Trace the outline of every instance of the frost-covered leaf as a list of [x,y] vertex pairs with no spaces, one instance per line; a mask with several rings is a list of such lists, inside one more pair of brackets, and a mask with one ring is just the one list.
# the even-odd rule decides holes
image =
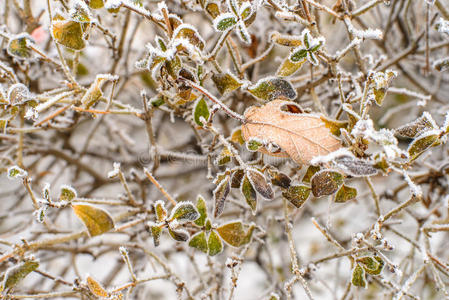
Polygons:
[[224,209],[225,202],[228,195],[230,191],[230,181],[228,175],[224,180],[223,179],[214,191],[214,198],[215,202],[214,217],[217,217],[221,215]]
[[397,76],[396,72],[391,70],[387,70],[384,72],[378,72],[374,73],[373,78],[373,90],[375,98],[376,103],[380,106],[382,103],[384,99],[389,85],[393,78]]
[[234,14],[230,13],[225,13],[216,17],[213,22],[213,25],[216,30],[222,32],[227,30],[233,27],[237,22],[237,18]]
[[156,213],[157,222],[164,222],[168,215],[168,213],[165,207],[165,203],[161,200],[158,200],[154,205],[155,215]]
[[293,50],[289,57],[289,60],[295,63],[302,62],[304,62],[306,59],[308,54],[308,50],[302,47],[300,47]]
[[252,152],[255,152],[260,150],[264,147],[264,143],[259,139],[258,139],[251,138],[247,140],[245,144],[246,144],[247,151],[248,150]]
[[292,75],[298,71],[304,63],[306,61],[304,60],[296,62],[291,61],[289,57],[286,57],[283,62],[278,69],[276,73],[276,76],[282,77],[286,77]]
[[230,138],[232,142],[237,143],[241,145],[242,145],[246,142],[245,141],[243,138],[241,128],[234,129],[231,135],[231,138]]
[[85,41],[83,37],[84,33],[83,32],[82,25],[78,22],[70,20],[61,20],[59,21],[53,21],[51,31],[55,40],[60,44],[64,46],[73,50],[80,50],[84,49],[86,45]]
[[291,181],[290,177],[285,174],[284,173],[271,170],[268,170],[268,172],[271,178],[271,183],[282,188],[289,188],[292,180]]
[[8,178],[11,179],[22,178],[28,176],[28,173],[24,170],[21,168],[17,166],[13,166],[8,168],[7,173]]
[[205,8],[208,13],[215,19],[216,18],[220,15],[220,12],[218,4],[214,2],[208,2]]
[[240,21],[237,24],[237,28],[238,36],[242,42],[246,43],[247,44],[251,44],[252,41],[251,36],[248,31],[244,22]]
[[199,212],[199,218],[194,221],[195,224],[199,226],[203,226],[205,225],[205,221],[207,217],[207,210],[206,203],[204,199],[201,195],[199,195],[197,201],[196,207],[198,212]]
[[200,118],[202,117],[207,121],[209,118],[210,114],[209,109],[205,100],[204,101],[204,97],[200,97],[198,101],[196,103],[194,107],[193,114],[195,122],[200,126],[201,126],[205,125],[202,123]]
[[365,276],[365,271],[363,267],[362,267],[358,264],[356,264],[356,265],[352,272],[352,277],[351,281],[354,286],[367,288],[367,284]]
[[81,204],[76,205],[72,205],[72,208],[77,217],[83,222],[87,229],[90,236],[97,236],[109,231],[114,228],[114,224],[113,220],[109,214],[105,210],[89,205]]
[[330,130],[332,134],[336,136],[340,136],[341,134],[341,129],[348,129],[348,122],[346,121],[333,120],[325,117],[323,116],[321,116],[321,120],[325,123],[326,127]]
[[181,39],[183,38],[188,40],[190,44],[191,44],[197,47],[198,49],[203,50],[205,45],[205,43],[203,39],[199,34],[195,27],[191,25],[187,24],[181,24],[176,28],[174,34],[173,32],[173,36],[177,39]]
[[153,238],[153,242],[155,247],[159,246],[160,242],[160,237],[162,232],[162,228],[156,225],[152,225],[151,227],[150,225],[151,234]]
[[282,195],[284,197],[291,203],[296,207],[299,208],[303,205],[308,198],[311,190],[310,187],[303,185],[293,185],[283,192]]
[[433,66],[433,68],[440,72],[445,71],[449,69],[449,57],[445,57],[434,61]]
[[82,98],[81,97],[81,102],[84,108],[87,109],[91,107],[98,101],[99,101],[103,94],[101,88],[105,82],[109,80],[111,81],[117,78],[108,74],[98,74],[95,79],[94,81],[84,94]]
[[378,173],[378,171],[372,163],[362,160],[352,156],[344,156],[335,158],[335,166],[343,171],[347,174],[355,177],[366,176],[370,176],[374,175]]
[[322,170],[316,173],[311,179],[312,192],[315,197],[318,197],[326,195],[330,195],[336,192],[340,187],[343,183],[344,177],[341,173],[331,170],[325,169],[327,170]]
[[213,230],[212,230],[209,235],[207,246],[208,246],[208,252],[209,256],[214,256],[222,252],[223,250],[223,245],[221,240],[218,234]]
[[302,182],[306,183],[310,183],[311,179],[315,173],[319,171],[321,168],[318,166],[316,166],[310,165],[307,169],[305,174],[304,175],[302,179]]
[[256,191],[253,187],[249,179],[245,176],[241,184],[241,191],[247,203],[250,207],[253,212],[255,212],[257,207],[257,195]]
[[66,201],[70,202],[71,201],[77,197],[77,193],[75,189],[73,187],[65,185],[64,185],[60,187],[59,200],[62,201]]
[[6,290],[11,288],[18,284],[21,280],[22,280],[30,273],[34,271],[39,267],[39,263],[36,261],[29,260],[14,266],[6,270],[5,274],[4,275],[2,286],[2,290]]
[[411,122],[401,126],[395,130],[395,133],[405,137],[413,138],[422,133],[429,130],[436,129],[438,128],[436,124],[436,123],[432,117],[428,112],[424,112],[421,117]]
[[378,275],[381,273],[384,266],[384,262],[383,261],[380,257],[376,256],[363,256],[365,257],[361,257],[357,258],[357,262],[364,268],[365,272],[371,275]]
[[264,78],[260,80],[254,85],[249,87],[248,91],[256,97],[262,100],[271,101],[281,97],[289,99],[295,99],[297,95],[295,90],[291,83],[285,79],[273,77],[267,77],[269,78]]
[[104,0],[90,0],[89,3],[89,7],[93,9],[98,9],[104,7]]
[[246,232],[241,221],[234,221],[236,222],[231,222],[223,225],[217,228],[217,231],[222,239],[228,244],[234,247],[239,247],[249,242],[250,241],[253,229],[252,225]]
[[357,190],[354,188],[344,185],[342,185],[340,189],[337,192],[335,196],[335,200],[333,200],[337,203],[343,203],[356,198],[357,196]]
[[239,88],[242,84],[233,74],[229,73],[217,73],[212,75],[212,79],[218,90],[221,94],[225,94],[229,92],[231,92]]
[[235,155],[226,147],[224,147],[218,156],[216,160],[217,165],[221,166],[226,164],[230,162],[232,157]]
[[246,171],[246,175],[249,180],[256,191],[265,199],[270,200],[274,199],[274,192],[271,186],[267,181],[264,175],[259,171],[255,169],[249,169]]
[[15,57],[19,59],[23,59],[30,58],[31,56],[31,50],[28,46],[27,43],[31,42],[31,37],[27,34],[20,34],[10,38],[7,46],[7,50],[8,54]]
[[417,158],[425,151],[429,148],[433,146],[438,145],[440,142],[440,131],[438,130],[432,130],[424,133],[415,138],[409,146],[408,149],[408,153],[411,161],[415,160]]
[[209,252],[208,251],[208,244],[206,238],[206,233],[203,231],[199,231],[201,232],[197,233],[191,237],[191,238],[188,245],[191,247],[195,248],[205,253]]
[[271,36],[271,39],[273,42],[283,46],[292,47],[297,47],[302,45],[302,40],[301,36],[288,35],[282,34],[278,32],[274,32]]
[[174,229],[168,228],[168,231],[170,235],[174,240],[184,242],[188,240],[189,240],[189,236],[188,232],[182,229]]
[[[245,112],[245,117],[248,121],[242,125],[242,132],[245,140],[255,140],[264,141],[278,146],[281,151],[274,153],[267,150],[261,147],[259,151],[265,154],[281,157],[290,157],[300,165],[309,163],[315,156],[325,155],[342,147],[340,141],[334,137],[322,121],[318,115],[307,113],[301,113],[301,108],[294,102],[279,100],[274,100],[261,107],[250,107]],[[290,106],[296,109],[291,109],[287,106]]]
[[98,297],[101,297],[105,298],[109,296],[109,294],[101,284],[92,277],[90,276],[88,276],[86,280],[87,284],[88,287],[91,293]]
[[197,220],[200,216],[199,212],[197,210],[193,204],[194,203],[188,202],[179,202],[172,210],[171,215],[169,219],[172,220],[176,220],[180,223],[182,224],[183,223]]
[[88,7],[84,2],[80,1],[76,1],[72,7],[69,13],[70,15],[70,19],[77,22],[82,23],[89,23],[92,21],[92,17]]

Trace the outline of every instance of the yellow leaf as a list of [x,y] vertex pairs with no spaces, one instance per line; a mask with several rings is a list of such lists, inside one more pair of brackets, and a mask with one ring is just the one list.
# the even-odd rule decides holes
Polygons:
[[101,284],[94,279],[90,276],[88,276],[87,279],[87,285],[89,289],[95,296],[102,297],[108,297],[109,294],[108,293]]
[[274,144],[280,147],[281,151],[274,153],[268,150],[264,147],[260,147],[258,151],[270,155],[281,157],[289,157],[299,164],[309,164],[311,159],[317,156],[325,155],[338,149],[341,147],[341,142],[335,137],[331,133],[324,122],[320,118],[320,114],[303,113],[301,108],[297,104],[293,102],[276,99],[260,107],[252,106],[245,113],[245,117],[247,121],[242,127],[242,133],[245,140],[254,139],[264,141],[264,144]]
[[95,236],[100,235],[114,228],[114,223],[111,217],[105,210],[98,208],[94,207],[90,205],[78,204],[80,205],[72,205],[73,210],[77,216],[84,224],[86,226],[90,236]]

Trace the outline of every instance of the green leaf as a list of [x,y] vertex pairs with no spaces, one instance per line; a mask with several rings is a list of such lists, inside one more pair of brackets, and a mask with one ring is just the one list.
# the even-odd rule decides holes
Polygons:
[[178,222],[182,223],[197,220],[200,216],[199,212],[197,210],[194,205],[190,202],[179,202],[172,210],[171,217],[170,215],[170,220],[174,220],[175,218]]
[[246,147],[249,151],[254,152],[258,151],[260,148],[264,146],[262,142],[258,139],[254,139],[250,138],[250,139],[246,141]]
[[7,175],[9,179],[13,179],[20,178],[28,176],[28,173],[24,170],[21,168],[17,166],[11,166],[13,167],[9,167],[7,171]]
[[22,59],[30,58],[31,56],[31,50],[27,45],[28,42],[31,42],[31,37],[27,34],[19,34],[21,35],[14,36],[10,38],[8,43],[7,50],[8,54],[17,58]]
[[231,222],[221,226],[216,229],[221,238],[228,244],[234,247],[239,247],[243,245],[245,243],[250,241],[247,238],[247,232],[245,232],[243,224],[239,221],[234,221],[236,222]]
[[83,222],[87,229],[89,234],[91,237],[95,236],[100,235],[114,228],[114,224],[113,220],[109,214],[105,210],[91,206],[92,205],[77,204],[79,205],[72,205],[72,208],[77,217]]
[[191,238],[188,245],[191,247],[195,248],[205,253],[209,252],[208,251],[208,244],[206,238],[206,233],[203,231],[199,231],[201,232],[197,233],[191,237]]
[[223,250],[223,245],[221,240],[217,233],[215,231],[211,231],[209,235],[208,241],[207,245],[208,245],[209,252],[209,256],[213,256],[218,254],[222,252]]
[[230,181],[228,175],[224,180],[220,182],[220,183],[214,191],[213,193],[215,202],[214,217],[217,217],[221,215],[224,209],[225,202],[228,195],[230,191]]
[[213,24],[215,29],[218,31],[222,32],[227,30],[233,27],[237,22],[237,18],[233,14],[229,13],[219,15],[216,19],[215,17]]
[[276,73],[276,76],[282,77],[286,77],[292,75],[298,71],[302,66],[304,64],[305,60],[300,61],[296,62],[291,61],[289,57],[287,57],[283,62],[278,69]]
[[34,271],[39,267],[39,263],[36,261],[29,260],[31,261],[26,261],[18,265],[12,267],[7,270],[6,270],[3,281],[2,286],[4,291],[5,290],[10,289],[16,285],[22,280],[30,273]]
[[424,133],[419,136],[413,140],[408,149],[408,153],[410,158],[410,161],[412,161],[419,157],[422,153],[431,147],[439,144],[440,142],[439,136],[440,136],[439,132],[433,130]]
[[290,54],[289,59],[293,62],[303,62],[305,61],[307,57],[308,51],[307,49],[300,47],[296,49]]
[[264,175],[259,171],[255,169],[249,169],[245,172],[249,180],[256,191],[264,198],[268,200],[270,200],[274,199],[274,192],[271,186],[267,181]]
[[372,257],[373,256],[367,256],[363,257],[357,258],[357,262],[361,264],[366,272],[367,273],[371,275],[379,275],[382,271],[384,266],[384,262],[383,261],[380,257],[376,256]]
[[224,165],[230,162],[232,157],[234,156],[232,152],[226,147],[224,147],[218,156],[216,160],[216,163],[220,166]]
[[244,196],[247,203],[250,207],[253,212],[254,213],[255,213],[257,206],[257,194],[247,176],[246,175],[243,179],[241,186],[241,191]]
[[308,198],[311,190],[310,187],[303,185],[298,185],[294,186],[291,186],[285,191],[282,194],[286,199],[296,207],[299,208],[303,205]]
[[229,73],[218,73],[212,75],[212,80],[216,86],[220,94],[225,94],[229,92],[231,92],[239,88],[242,84],[233,74]]
[[73,187],[65,185],[64,185],[60,187],[59,200],[62,201],[66,201],[70,202],[71,201],[77,197],[77,193],[75,189]]
[[194,221],[195,224],[199,226],[203,226],[205,225],[205,221],[207,217],[207,210],[206,203],[204,199],[201,195],[199,195],[197,201],[196,207],[199,213],[199,218]]
[[273,77],[274,78],[265,78],[258,81],[255,85],[248,88],[248,91],[256,97],[266,101],[270,101],[281,97],[293,100],[297,95],[295,90],[293,86],[290,82],[286,80],[281,78],[277,78]]
[[86,45],[83,36],[83,30],[81,24],[77,22],[69,20],[62,20],[60,21],[53,21],[51,30],[54,38],[58,43],[64,46],[73,50],[80,50],[84,49]]
[[340,136],[341,134],[341,129],[348,129],[348,121],[341,121],[329,119],[323,116],[320,116],[320,118],[324,123],[327,129],[328,128],[331,132],[332,134],[336,136]]
[[160,242],[160,237],[162,232],[162,228],[156,225],[150,227],[152,237],[153,237],[154,246],[156,247],[159,246]]
[[367,288],[367,284],[365,276],[365,270],[358,264],[356,264],[355,268],[354,268],[352,273],[352,277],[351,281],[354,286]]
[[158,200],[154,205],[155,215],[156,213],[157,222],[164,222],[166,219],[168,215],[168,213],[165,207],[165,203],[161,200]]
[[356,198],[357,194],[357,190],[354,188],[344,185],[343,184],[336,194],[335,199],[334,201],[337,203],[343,203]]
[[205,125],[200,121],[200,117],[203,117],[206,121],[209,119],[210,113],[206,102],[202,96],[196,103],[194,109],[194,119],[197,125],[202,126]]
[[211,220],[208,218],[207,218],[205,223],[205,227],[206,231],[210,231],[212,228]]
[[189,235],[185,230],[181,229],[173,230],[175,229],[168,228],[168,230],[170,235],[174,240],[184,242],[188,240],[189,239]]
[[330,195],[336,192],[340,187],[343,183],[344,177],[341,173],[335,171],[329,170],[323,170],[316,173],[311,179],[312,192],[315,197],[318,197],[326,195]]

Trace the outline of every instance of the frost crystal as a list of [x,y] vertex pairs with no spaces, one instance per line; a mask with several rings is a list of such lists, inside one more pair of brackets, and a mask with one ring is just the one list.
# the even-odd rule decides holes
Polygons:
[[442,18],[441,17],[437,23],[437,27],[439,32],[448,34],[449,36],[449,21],[445,20]]
[[122,4],[122,0],[108,0],[105,4],[105,8],[108,9],[115,9],[119,8]]

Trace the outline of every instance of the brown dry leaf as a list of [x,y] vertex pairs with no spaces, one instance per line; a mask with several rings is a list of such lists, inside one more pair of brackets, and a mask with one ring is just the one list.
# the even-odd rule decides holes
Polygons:
[[317,156],[325,155],[339,149],[341,145],[340,141],[334,137],[321,119],[319,114],[315,114],[303,113],[302,109],[294,102],[277,99],[267,103],[263,106],[259,107],[254,106],[249,108],[244,114],[247,121],[242,127],[242,133],[245,140],[254,139],[260,140],[267,144],[271,143],[280,147],[282,151],[274,153],[269,151],[262,146],[259,151],[266,154],[281,157],[290,157],[299,164],[309,164],[310,160]]

